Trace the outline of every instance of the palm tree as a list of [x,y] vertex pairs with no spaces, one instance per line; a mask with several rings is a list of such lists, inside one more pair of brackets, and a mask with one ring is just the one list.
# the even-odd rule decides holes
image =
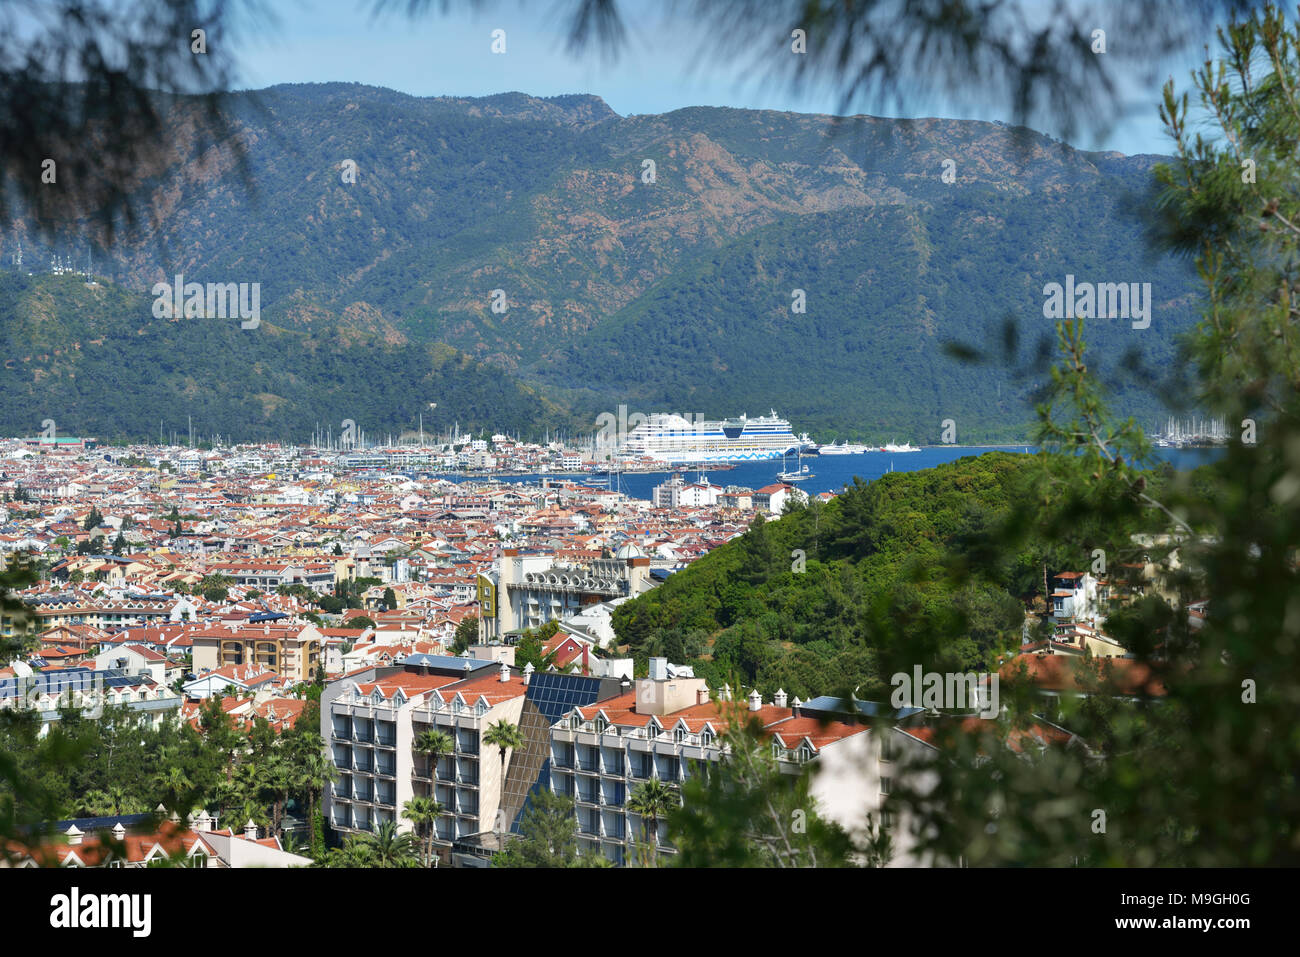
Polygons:
[[90,818],[115,813],[109,795],[104,791],[97,789],[85,792],[76,808]]
[[504,768],[507,750],[517,750],[524,747],[525,741],[517,725],[501,720],[489,726],[484,736],[484,742],[490,745],[498,746],[499,750],[502,773],[501,778],[504,785],[505,773]]
[[321,866],[333,868],[364,868],[376,866],[371,834],[348,836],[342,847],[330,850],[320,862]]
[[388,868],[413,866],[416,862],[416,854],[411,834],[398,831],[396,823],[384,820],[375,831],[361,838],[372,852],[374,862],[372,866]]
[[308,807],[308,820],[309,832],[315,842],[316,828],[316,806],[318,797],[326,786],[338,779],[339,773],[323,748],[319,750],[308,750],[294,766],[295,777],[293,782],[294,790],[300,793],[305,793]]
[[114,784],[108,786],[105,792],[106,796],[111,807],[111,813],[117,815],[123,813],[123,808],[127,803],[128,796],[126,791],[122,786]]
[[441,755],[451,752],[454,748],[454,743],[451,735],[441,729],[429,728],[417,734],[414,744],[414,750],[427,756],[430,760],[430,780],[436,784],[437,772],[437,763]]
[[423,860],[426,867],[432,866],[435,824],[443,809],[441,804],[434,798],[417,796],[404,803],[403,816],[412,821],[421,840]]
[[283,814],[294,783],[293,770],[283,755],[276,751],[270,754],[268,760],[261,766],[262,776],[262,787],[273,795],[272,808],[272,829],[278,835]]
[[653,778],[636,786],[627,800],[627,808],[640,816],[642,820],[643,834],[650,843],[650,866],[657,866],[658,831],[657,826],[659,818],[667,813],[669,807],[677,802],[672,788],[657,778]]
[[183,798],[192,787],[192,782],[180,766],[174,764],[155,774],[153,782],[155,789],[163,794],[162,804],[171,810],[180,810]]

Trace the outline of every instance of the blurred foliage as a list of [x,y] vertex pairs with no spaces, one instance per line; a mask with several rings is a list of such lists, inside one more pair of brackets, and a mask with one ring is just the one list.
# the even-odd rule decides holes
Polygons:
[[534,789],[529,795],[529,805],[522,818],[518,835],[507,838],[504,848],[492,857],[492,867],[531,867],[535,868],[570,867],[604,867],[609,865],[605,858],[598,854],[581,853],[578,846],[577,821],[574,801],[545,789]]
[[820,816],[810,790],[815,767],[806,767],[798,775],[783,770],[758,722],[747,718],[743,705],[722,706],[729,723],[718,743],[728,751],[722,763],[705,767],[696,762],[667,818],[669,833],[679,852],[669,862],[678,867],[812,867],[880,866],[889,859],[889,837],[874,829],[863,846],[855,846],[854,840],[839,825]]

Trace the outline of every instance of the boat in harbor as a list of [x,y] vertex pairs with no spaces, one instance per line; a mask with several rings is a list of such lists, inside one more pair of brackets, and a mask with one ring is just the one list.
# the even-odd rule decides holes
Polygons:
[[922,450],[918,447],[915,447],[908,443],[901,445],[890,443],[881,447],[880,451],[891,453],[918,452]]
[[836,444],[824,445],[820,447],[819,451],[821,455],[837,455],[860,454],[871,451],[866,445],[851,444],[846,441],[844,443]]
[[802,464],[802,454],[798,454],[798,461],[793,469],[787,468],[777,474],[777,479],[784,482],[799,482],[814,477],[808,466]]
[[653,413],[630,431],[621,451],[623,457],[643,457],[672,466],[712,465],[719,462],[740,462],[780,458],[798,449],[803,437],[795,438],[788,421],[772,411],[769,415],[754,417],[744,415],[719,421],[688,418],[679,414]]

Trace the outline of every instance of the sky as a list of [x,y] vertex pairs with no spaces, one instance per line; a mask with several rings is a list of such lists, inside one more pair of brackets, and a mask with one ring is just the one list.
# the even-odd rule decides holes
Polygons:
[[[783,85],[744,72],[744,62],[702,55],[699,28],[681,9],[650,0],[621,0],[628,40],[616,62],[607,62],[594,44],[578,55],[567,52],[564,18],[557,13],[571,7],[573,1],[494,2],[479,10],[456,1],[444,12],[441,0],[433,0],[428,11],[413,19],[405,15],[406,0],[393,0],[392,9],[375,16],[372,0],[269,0],[276,24],[249,23],[240,34],[236,57],[241,88],[254,89],[281,83],[345,81],[380,86],[419,96],[479,96],[514,91],[543,96],[577,93],[597,94],[621,115],[659,113],[692,106],[720,106],[834,114],[840,105],[838,93],[826,87],[794,92]],[[1070,138],[1077,147],[1134,153],[1168,153],[1171,147],[1156,114],[1160,83],[1171,73],[1181,84],[1203,54],[1195,49],[1169,63],[1167,71],[1154,78],[1121,77],[1126,113],[1101,137],[1084,130]],[[1009,104],[993,100],[957,105],[906,98],[902,105],[856,102],[853,111],[886,116],[924,116],[1013,121]],[[506,30],[506,55],[491,53],[492,30]]]

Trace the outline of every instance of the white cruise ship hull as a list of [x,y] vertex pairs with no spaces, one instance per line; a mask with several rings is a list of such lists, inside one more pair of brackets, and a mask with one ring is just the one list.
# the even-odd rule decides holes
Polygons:
[[631,431],[622,451],[627,455],[645,457],[671,466],[678,465],[773,460],[797,452],[801,441],[793,433],[788,422],[773,413],[769,416],[712,421],[691,421],[681,416],[661,413],[654,414]]

